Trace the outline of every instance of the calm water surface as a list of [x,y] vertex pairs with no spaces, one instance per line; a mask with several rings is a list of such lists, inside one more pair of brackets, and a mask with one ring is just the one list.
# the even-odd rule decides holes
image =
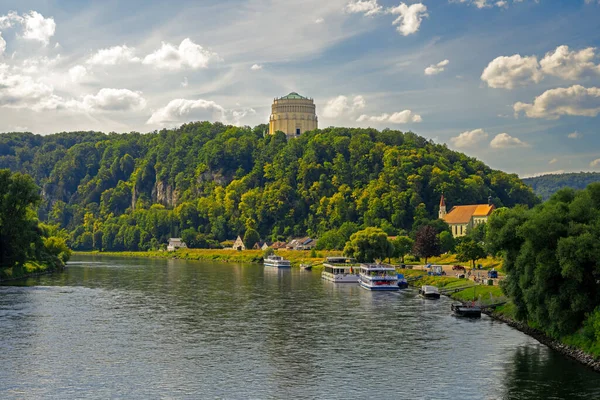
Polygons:
[[477,321],[460,320],[449,315],[450,300],[428,301],[420,299],[412,289],[398,293],[372,293],[353,285],[335,285],[321,280],[318,272],[265,270],[262,266],[162,260],[77,257],[64,273],[29,280],[21,286],[0,286],[0,398],[101,398],[336,399],[365,398],[396,399],[600,399],[600,376],[565,358],[518,331],[485,317]]

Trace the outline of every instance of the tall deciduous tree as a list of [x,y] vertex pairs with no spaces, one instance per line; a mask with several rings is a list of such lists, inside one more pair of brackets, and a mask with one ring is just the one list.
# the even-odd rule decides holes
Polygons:
[[530,321],[551,335],[557,337],[574,332],[582,326],[584,319],[600,305],[600,240],[600,183],[596,183],[579,192],[568,189],[560,190],[546,202],[530,210],[523,207],[512,209],[500,209],[493,213],[488,222],[487,240],[492,250],[504,256],[503,268],[507,275],[504,288],[517,308],[517,318]]
[[414,255],[425,259],[425,263],[427,263],[427,259],[431,257],[438,256],[441,254],[441,249],[437,230],[431,226],[427,225],[420,228],[416,235],[416,236],[412,251]]
[[477,242],[473,238],[467,237],[459,243],[456,247],[456,251],[457,257],[459,261],[468,262],[472,262],[472,268],[475,268],[475,262],[478,260],[487,256],[485,249]]
[[399,236],[392,241],[394,248],[394,256],[401,258],[401,262],[404,263],[405,255],[409,253],[413,248],[414,242],[410,237],[406,236]]
[[372,262],[378,259],[380,260],[390,256],[393,250],[392,244],[388,241],[386,233],[379,228],[370,227],[352,234],[344,249],[344,254],[350,257],[356,258],[360,262]]

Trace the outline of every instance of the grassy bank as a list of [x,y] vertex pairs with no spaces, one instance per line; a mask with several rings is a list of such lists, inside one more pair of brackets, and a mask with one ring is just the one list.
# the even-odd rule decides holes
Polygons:
[[[442,265],[455,265],[455,264],[467,266],[469,268],[471,267],[471,263],[467,262],[462,262],[458,261],[456,254],[445,254],[438,257],[433,257],[428,259],[427,262],[431,264]],[[502,259],[498,258],[488,257],[487,258],[478,260],[475,264],[481,264],[484,270],[495,268],[497,270],[502,270]],[[419,260],[421,261],[407,262],[405,263],[407,264],[419,265],[424,263],[424,260]]]
[[9,268],[0,269],[0,281],[10,281],[17,280],[52,272],[61,268],[53,265],[38,263],[40,262],[28,262],[21,266],[17,266]]
[[[124,257],[153,258],[162,258],[227,262],[240,263],[262,263],[264,253],[260,250],[252,250],[238,251],[227,249],[181,249],[174,252],[158,251],[136,252],[76,252],[75,255],[102,255]],[[298,266],[302,263],[313,264],[319,264],[323,262],[325,257],[339,255],[342,253],[334,251],[316,251],[316,257],[311,257],[311,251],[285,250],[279,250],[275,253],[291,261],[292,266]],[[319,265],[314,268],[319,268]]]
[[449,290],[467,287],[455,293],[449,294],[452,299],[463,302],[471,301],[475,298],[480,304],[485,305],[493,304],[504,300],[505,296],[499,286],[476,285],[473,281],[449,276],[430,276],[426,275],[425,271],[419,270],[404,269],[399,271],[409,278],[418,278],[409,282],[413,286],[432,285],[444,290]]

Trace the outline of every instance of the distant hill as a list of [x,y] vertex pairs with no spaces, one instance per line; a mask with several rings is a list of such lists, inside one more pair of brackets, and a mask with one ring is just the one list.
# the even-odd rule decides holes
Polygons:
[[540,196],[543,200],[547,200],[551,195],[563,188],[568,187],[578,190],[583,189],[593,182],[600,182],[600,173],[590,172],[580,172],[578,173],[551,174],[535,177],[522,179],[522,181],[531,187],[536,195]]
[[532,190],[515,175],[492,169],[480,161],[449,149],[410,132],[351,128],[329,128],[303,133],[299,138],[288,140],[283,132],[265,136],[265,124],[254,128],[227,126],[220,123],[198,122],[149,133],[106,134],[95,132],[60,133],[44,136],[22,133],[0,133],[0,167],[29,174],[43,190],[39,217],[70,232],[70,245],[77,250],[103,249],[112,251],[156,249],[173,237],[181,237],[192,247],[205,247],[255,230],[263,239],[282,240],[289,237],[318,236],[349,224],[358,227],[382,227],[390,235],[412,231],[425,221],[437,220],[440,197],[443,192],[450,205],[486,203],[489,195],[496,206],[535,205],[538,201]]

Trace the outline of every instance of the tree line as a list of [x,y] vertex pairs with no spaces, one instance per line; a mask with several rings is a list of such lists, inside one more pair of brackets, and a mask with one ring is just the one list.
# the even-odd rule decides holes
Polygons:
[[367,227],[378,227],[388,235],[414,236],[421,226],[436,223],[439,197],[443,192],[452,204],[485,203],[490,194],[496,206],[535,205],[539,199],[516,175],[493,170],[480,161],[409,132],[352,128],[330,128],[308,132],[297,139],[287,140],[284,134],[264,135],[265,125],[246,127],[227,126],[219,123],[199,122],[145,134],[127,133],[71,132],[42,136],[25,133],[0,134],[0,167],[29,174],[43,190],[38,209],[40,219],[67,231],[69,244],[77,250],[140,250],[157,249],[171,238],[183,236],[195,247],[219,247],[222,242],[250,232],[252,236],[273,241],[306,235],[328,239],[334,248],[343,248],[350,234]]
[[10,276],[15,277],[20,275],[26,264],[32,262],[40,264],[50,269],[62,268],[70,255],[65,239],[67,235],[65,231],[60,231],[57,227],[44,224],[39,221],[35,211],[40,202],[40,190],[30,176],[19,173],[13,173],[7,169],[0,169],[0,278],[6,275],[6,271],[10,270]]

